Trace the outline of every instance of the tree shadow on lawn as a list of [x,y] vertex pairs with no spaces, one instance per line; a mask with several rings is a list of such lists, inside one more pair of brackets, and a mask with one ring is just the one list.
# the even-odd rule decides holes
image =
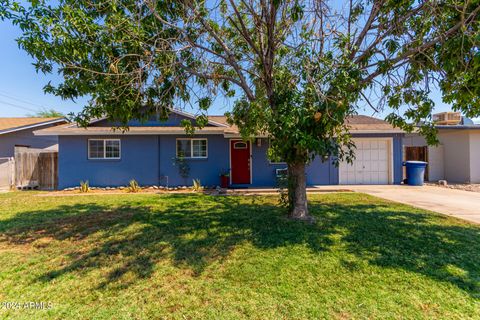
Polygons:
[[[313,225],[288,220],[274,202],[264,202],[263,198],[249,197],[214,197],[175,195],[159,197],[160,205],[127,205],[111,208],[105,205],[93,203],[59,206],[52,210],[48,210],[22,213],[9,220],[0,221],[0,241],[12,245],[22,245],[32,243],[41,238],[50,238],[78,242],[77,249],[58,253],[70,256],[70,262],[65,266],[42,275],[38,280],[47,282],[68,273],[86,273],[94,269],[115,266],[103,279],[99,287],[116,285],[120,288],[127,287],[138,279],[151,277],[157,263],[164,259],[171,259],[175,266],[191,270],[194,275],[199,275],[214,261],[220,262],[228,256],[236,246],[247,242],[258,248],[275,248],[301,244],[308,246],[312,252],[330,250],[334,241],[331,236],[340,234],[342,243],[348,252],[377,266],[402,269],[419,273],[440,281],[452,283],[475,297],[479,297],[480,261],[480,227],[467,224],[440,224],[447,219],[404,206],[393,206],[380,200],[374,204],[367,204],[358,200],[333,202],[310,201],[310,210],[317,218],[317,223]],[[90,244],[84,245],[82,241],[96,241],[95,245]],[[128,281],[122,278],[128,273],[132,274]],[[356,267],[347,262],[346,267]]]

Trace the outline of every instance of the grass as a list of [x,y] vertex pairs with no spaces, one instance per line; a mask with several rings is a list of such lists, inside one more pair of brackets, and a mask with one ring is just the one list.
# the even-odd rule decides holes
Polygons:
[[317,223],[312,225],[286,220],[274,196],[225,197],[198,195],[156,195],[140,194],[43,197],[34,192],[0,194],[0,301],[35,302],[51,302],[54,306],[48,310],[0,310],[0,318],[105,319],[159,318],[174,319],[238,319],[293,319],[316,318],[351,319],[378,318],[419,319],[424,318],[463,319],[480,317],[480,227],[458,220],[361,194],[346,194],[310,195],[310,209],[317,219]]

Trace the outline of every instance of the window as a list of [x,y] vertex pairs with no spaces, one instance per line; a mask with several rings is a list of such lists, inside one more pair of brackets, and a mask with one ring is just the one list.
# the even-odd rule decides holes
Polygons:
[[120,159],[120,139],[89,139],[88,142],[88,159]]
[[247,143],[243,142],[235,142],[234,145],[234,149],[246,149],[248,148]]
[[207,158],[207,139],[177,139],[177,143],[176,147],[177,157],[194,158]]

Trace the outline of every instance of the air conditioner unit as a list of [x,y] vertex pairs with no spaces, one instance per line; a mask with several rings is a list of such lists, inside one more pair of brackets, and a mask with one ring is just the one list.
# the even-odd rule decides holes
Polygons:
[[462,118],[460,112],[441,112],[443,113],[438,113],[433,115],[433,120],[435,124],[440,125],[456,125],[460,124]]

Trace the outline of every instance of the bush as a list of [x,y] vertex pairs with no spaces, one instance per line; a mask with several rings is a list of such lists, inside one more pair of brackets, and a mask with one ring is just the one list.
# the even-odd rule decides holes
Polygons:
[[140,187],[138,183],[135,179],[131,179],[133,180],[130,180],[128,188],[128,191],[131,192],[135,193],[140,191],[141,188]]
[[90,191],[89,182],[88,180],[84,181],[80,181],[80,192],[85,193],[86,193]]

